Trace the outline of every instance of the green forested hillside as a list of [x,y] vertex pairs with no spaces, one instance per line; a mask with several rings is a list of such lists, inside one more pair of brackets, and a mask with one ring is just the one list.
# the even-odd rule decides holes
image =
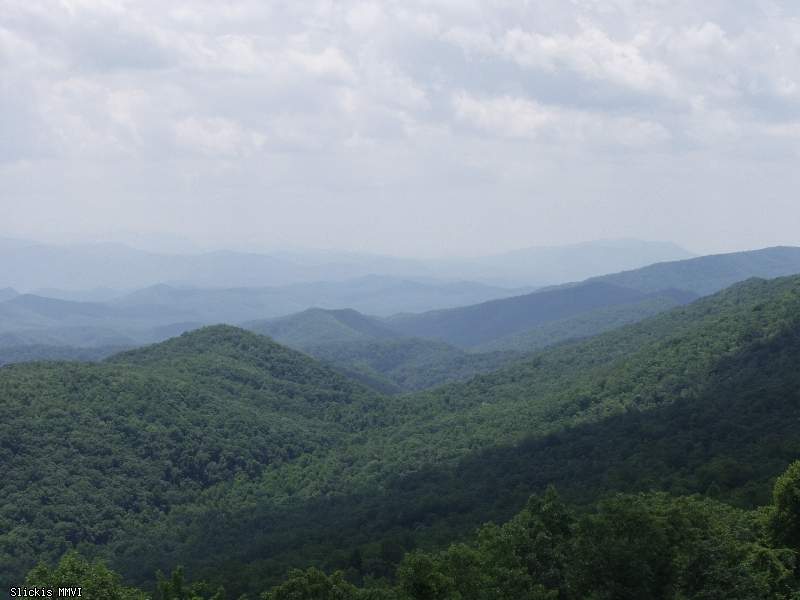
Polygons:
[[497,351],[477,353],[470,353],[441,342],[416,338],[400,338],[384,340],[368,340],[326,344],[302,348],[310,355],[366,381],[372,381],[374,386],[383,383],[383,389],[389,393],[416,391],[430,388],[446,383],[464,380],[479,374],[492,371],[520,359],[524,354],[511,351]]
[[[359,572],[365,560],[357,550],[352,553],[346,568],[329,575],[316,568],[291,571],[283,582],[262,594],[264,600],[418,600],[477,598],[491,600],[584,600],[588,598],[607,600],[679,600],[683,598],[793,600],[800,594],[800,573],[795,562],[800,545],[800,462],[794,462],[776,482],[771,504],[754,511],[743,511],[701,496],[672,497],[662,493],[608,496],[588,510],[577,511],[562,501],[552,486],[544,494],[532,496],[521,511],[503,525],[486,524],[467,539],[439,551],[413,551],[406,554],[391,578],[360,582]],[[72,551],[55,566],[39,565],[26,576],[27,585],[54,588],[79,585],[86,600],[145,600],[145,592],[123,585],[118,575],[99,562],[91,562]],[[188,584],[180,567],[168,577],[159,574],[155,594],[161,600],[224,600],[227,596],[223,587],[196,581]]]
[[[568,500],[584,506],[608,491],[698,493],[748,507],[765,502],[771,480],[800,454],[800,372],[793,367],[800,361],[800,277],[771,281],[751,280],[711,297],[605,334],[540,352],[514,366],[427,392],[390,398],[377,396],[310,360],[258,336],[231,328],[211,328],[153,347],[120,355],[105,365],[22,365],[0,369],[3,464],[8,471],[1,541],[5,573],[19,573],[32,555],[53,558],[65,549],[64,538],[82,542],[85,553],[102,555],[132,581],[149,582],[155,569],[185,564],[193,576],[224,584],[230,592],[259,591],[281,580],[291,565],[351,569],[351,578],[390,577],[405,551],[443,547],[488,519],[505,520],[521,509],[530,493],[555,482]],[[57,497],[44,482],[65,486]],[[30,439],[12,435],[22,429],[32,432]]]
[[645,294],[638,291],[600,282],[591,282],[487,302],[475,305],[418,314],[397,315],[387,320],[389,326],[402,335],[436,339],[461,347],[471,347],[508,335],[528,330],[541,324],[565,318],[600,308],[637,302],[645,299]]
[[683,260],[659,263],[633,270],[595,277],[580,283],[573,283],[545,289],[521,296],[490,301],[474,305],[419,314],[398,315],[389,319],[388,324],[403,335],[436,339],[458,346],[479,350],[533,350],[566,340],[594,335],[622,324],[634,322],[656,313],[659,307],[667,308],[689,302],[699,296],[710,294],[752,277],[771,278],[800,273],[800,247],[776,247],[752,251],[705,256]]
[[[787,247],[702,257],[659,264],[519,296],[521,292],[466,283],[418,283],[383,277],[368,277],[344,282],[300,284],[275,288],[198,289],[158,285],[104,302],[80,302],[0,290],[0,346],[38,346],[41,352],[30,357],[46,359],[60,352],[43,346],[97,347],[102,346],[133,346],[156,342],[206,324],[248,322],[247,326],[296,348],[360,340],[419,337],[441,341],[475,352],[501,350],[531,351],[564,341],[592,335],[647,317],[659,310],[690,301],[698,294],[708,294],[751,276],[770,277],[800,272],[800,249]],[[405,389],[393,375],[376,377],[353,365],[337,365],[382,389]],[[402,310],[387,321],[358,314],[353,308],[385,316]],[[466,304],[460,308],[413,314],[417,310]],[[348,308],[343,310],[303,309],[312,304]],[[432,383],[461,379],[457,377],[430,377]],[[303,312],[267,321],[262,318],[299,311]],[[469,303],[508,296],[512,297],[480,304]],[[483,366],[479,359],[469,359],[478,365],[477,373]],[[487,357],[486,365],[495,366],[493,357]],[[427,379],[424,373],[419,374],[420,382]]]
[[[381,328],[385,335],[394,335],[376,320],[358,314],[353,308],[384,315],[405,311],[421,311],[474,303],[530,290],[509,289],[468,282],[455,283],[432,281],[424,283],[388,277],[373,276],[344,281],[307,283],[279,287],[219,288],[201,289],[160,284],[120,296],[122,292],[102,301],[82,301],[31,294],[21,295],[10,289],[0,289],[0,347],[4,346],[3,338],[13,338],[13,345],[40,345],[90,347],[113,344],[139,345],[157,342],[197,327],[220,323],[234,324],[257,319],[262,326],[266,319],[279,317],[300,311],[309,337],[337,332],[326,319],[326,315],[346,329],[373,324],[372,335],[378,335]],[[92,292],[50,290],[43,292],[70,297],[92,297]],[[275,324],[282,332],[292,329],[292,316]],[[326,311],[307,308],[316,305],[347,309]]]
[[5,581],[40,558],[57,556],[73,545],[105,545],[121,539],[128,548],[137,548],[136,538],[125,538],[132,527],[155,522],[179,505],[195,502],[201,491],[221,482],[258,476],[266,467],[332,448],[344,434],[365,428],[365,415],[376,408],[366,390],[301,354],[244,331],[221,326],[200,330],[157,346],[120,354],[107,364],[47,363],[5,366],[0,371],[0,453],[3,469],[0,520],[0,577]]
[[[800,342],[796,334],[800,317],[800,279],[769,281],[753,280],[718,295],[621,330],[540,353],[519,365],[431,392],[399,398],[387,405],[385,424],[351,442],[341,455],[323,457],[311,480],[306,477],[308,465],[287,464],[266,473],[259,484],[241,484],[229,493],[239,498],[281,498],[289,494],[300,500],[285,508],[265,502],[253,504],[236,519],[214,526],[216,546],[252,567],[237,568],[234,580],[266,581],[267,572],[281,573],[298,558],[297,539],[301,539],[306,562],[331,568],[345,568],[355,547],[363,558],[362,573],[380,576],[390,574],[396,557],[412,547],[444,544],[487,518],[508,519],[532,491],[555,481],[572,500],[584,503],[607,491],[664,489],[674,493],[699,492],[747,506],[763,502],[771,479],[800,453],[800,435],[796,427],[800,382],[787,366],[800,359]],[[238,531],[254,531],[260,522],[271,522],[276,529],[243,545]],[[207,575],[214,571],[201,542],[187,552],[197,552],[196,568]],[[205,511],[197,522],[215,522],[214,511]],[[252,560],[269,549],[270,559]],[[323,498],[316,494],[321,484],[328,491]]]
[[304,352],[381,392],[393,394],[424,389],[445,383],[463,380],[480,373],[488,372],[512,362],[522,355],[512,352],[470,353],[442,342],[418,338],[404,337],[391,329],[381,320],[350,310],[309,309],[300,313],[276,319],[246,323],[245,328],[271,337],[280,343]]

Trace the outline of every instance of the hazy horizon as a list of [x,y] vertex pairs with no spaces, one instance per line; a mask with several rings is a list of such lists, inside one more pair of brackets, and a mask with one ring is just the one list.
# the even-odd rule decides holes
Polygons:
[[260,3],[52,2],[12,0],[5,2],[0,27],[0,236],[53,241],[139,240],[177,247],[253,249],[312,248],[412,257],[483,255],[520,248],[622,238],[669,240],[698,254],[797,244],[800,207],[793,194],[800,183],[797,162],[800,134],[800,6],[787,2],[752,2],[732,8],[727,2],[543,2],[516,5],[487,2],[331,3]]
[[[668,240],[645,240],[631,237],[594,239],[548,245],[536,245],[501,247],[483,253],[408,255],[352,250],[345,248],[282,245],[272,246],[254,244],[238,244],[233,242],[229,245],[205,243],[184,238],[177,235],[160,235],[156,236],[131,234],[126,236],[103,237],[99,236],[72,237],[68,236],[42,239],[26,238],[0,235],[0,242],[27,244],[68,248],[86,246],[120,246],[147,253],[171,255],[194,255],[221,252],[247,253],[280,256],[303,255],[307,257],[331,255],[345,257],[349,255],[365,257],[414,260],[423,262],[430,261],[466,260],[497,256],[528,250],[547,250],[602,246],[622,248],[638,244],[671,246],[693,256],[701,256],[691,249]],[[763,248],[763,246],[738,249],[732,251],[749,251]]]

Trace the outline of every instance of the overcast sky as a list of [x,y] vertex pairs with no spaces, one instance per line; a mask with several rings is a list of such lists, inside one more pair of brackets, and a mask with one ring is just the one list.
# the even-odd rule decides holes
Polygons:
[[405,0],[395,2],[267,1],[200,1],[0,0],[0,235],[48,240],[183,237],[205,247],[315,247],[410,255],[473,254],[529,246],[623,237],[674,241],[699,253],[800,242],[800,3],[792,2],[709,0],[541,0],[537,1]]

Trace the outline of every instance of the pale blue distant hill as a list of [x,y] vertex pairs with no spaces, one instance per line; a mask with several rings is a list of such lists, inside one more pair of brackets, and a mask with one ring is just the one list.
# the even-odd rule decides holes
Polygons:
[[[525,287],[551,285],[644,266],[654,262],[685,259],[692,254],[672,243],[632,240],[600,241],[553,247],[531,247],[495,255],[452,259],[420,259],[337,252],[283,252],[265,253],[220,251],[191,254],[174,254],[149,252],[114,243],[59,245],[0,239],[0,287],[8,286],[26,292],[51,289],[60,290],[59,298],[105,300],[101,290],[132,290],[161,283],[204,288],[269,287],[322,281],[337,282],[375,275],[420,282],[453,281],[470,281],[502,287]],[[92,295],[70,296],[69,291],[96,290]]]

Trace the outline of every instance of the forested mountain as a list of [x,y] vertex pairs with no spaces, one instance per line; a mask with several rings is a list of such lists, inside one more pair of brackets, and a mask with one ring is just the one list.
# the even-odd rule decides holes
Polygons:
[[[800,436],[794,424],[800,403],[800,382],[790,366],[800,358],[800,278],[771,282],[753,281],[691,305],[593,339],[546,351],[520,365],[388,405],[398,417],[363,447],[352,448],[362,459],[346,458],[347,471],[354,480],[387,477],[390,483],[378,493],[362,491],[333,503],[312,501],[288,519],[293,532],[303,531],[304,539],[319,539],[318,552],[306,545],[310,563],[345,568],[348,559],[333,550],[357,547],[369,573],[384,574],[388,548],[410,548],[417,544],[439,543],[488,518],[506,518],[521,506],[530,490],[555,482],[573,500],[584,502],[606,491],[664,489],[678,494],[702,492],[747,506],[766,502],[770,479],[800,454]],[[322,540],[345,537],[350,530],[353,537],[334,546]],[[358,464],[370,464],[370,469],[357,476]],[[303,520],[310,512],[316,516],[312,526]],[[380,466],[367,458],[382,455]],[[248,514],[251,528],[260,517]]]
[[353,309],[331,310],[313,308],[299,313],[270,320],[256,321],[245,323],[244,327],[254,332],[269,336],[281,343],[291,347],[304,348],[335,343],[398,338],[401,336],[378,320],[359,313]]
[[445,343],[427,339],[403,337],[380,320],[349,310],[310,309],[299,313],[276,319],[247,323],[243,326],[254,332],[270,336],[278,342],[302,351],[335,367],[375,389],[387,393],[421,390],[444,383],[462,380],[477,374],[491,371],[519,358],[521,354],[513,352],[470,353]]
[[[396,314],[377,326],[391,329],[400,337],[423,337],[474,351],[510,350],[527,352],[572,339],[589,336],[632,322],[693,299],[697,293],[705,293],[750,276],[770,276],[800,272],[800,248],[773,248],[758,251],[705,257],[655,265],[641,269],[521,295],[520,291],[467,282],[418,281],[372,276],[345,281],[301,283],[279,287],[201,289],[160,284],[103,302],[79,302],[5,290],[0,293],[0,346],[28,346],[30,350],[52,346],[91,347],[153,343],[203,325],[267,320],[305,310],[313,306],[334,310],[351,309],[383,317]],[[288,342],[296,347],[312,345],[312,337],[331,334],[320,314],[319,332],[305,314],[307,344]],[[486,364],[497,365],[493,356]],[[428,381],[447,381],[437,376]],[[477,366],[481,361],[470,358]]]
[[116,300],[115,304],[126,306],[160,306],[180,311],[194,319],[208,323],[223,322],[236,323],[252,320],[274,318],[316,307],[331,309],[352,309],[372,314],[385,316],[404,311],[424,311],[475,303],[520,293],[518,290],[486,285],[472,282],[421,281],[375,276],[370,276],[344,281],[323,281],[272,287],[218,288],[179,287],[161,284],[133,292]]
[[387,393],[395,393],[421,390],[452,382],[468,379],[475,375],[492,371],[522,358],[523,353],[510,351],[495,351],[476,353],[468,352],[441,342],[419,338],[395,338],[391,339],[360,340],[307,346],[300,349],[310,355],[335,367],[374,388]]
[[713,256],[655,265],[638,270],[470,306],[418,314],[400,314],[383,321],[359,315],[362,324],[378,328],[390,326],[398,339],[389,341],[384,330],[378,337],[365,332],[352,332],[347,325],[332,326],[338,321],[333,312],[307,312],[273,321],[247,325],[250,329],[273,336],[280,342],[301,350],[332,364],[383,391],[418,390],[494,369],[517,359],[520,353],[536,351],[553,345],[598,334],[657,314],[695,299],[698,292],[716,291],[721,283],[733,283],[755,274],[767,276],[800,272],[798,248],[774,248],[759,251]]
[[685,260],[659,263],[638,269],[596,277],[580,283],[572,283],[536,291],[526,295],[485,302],[476,305],[412,315],[396,315],[388,323],[400,333],[440,340],[454,345],[481,350],[507,350],[530,351],[567,340],[590,336],[656,314],[661,310],[684,304],[700,296],[710,294],[751,277],[772,278],[800,273],[800,247],[774,247],[760,250],[698,257]]
[[462,278],[493,283],[500,285],[519,285],[523,283],[540,287],[549,284],[583,280],[596,275],[638,268],[661,261],[676,261],[690,258],[694,255],[673,243],[645,241],[633,239],[601,240],[561,246],[545,246],[525,248],[490,256],[473,258],[468,261],[455,261],[450,267]]
[[800,395],[800,277],[770,281],[754,280],[618,330],[540,352],[514,366],[428,392],[391,398],[380,397],[302,355],[254,334],[227,327],[205,329],[156,346],[120,355],[102,365],[58,364],[17,365],[0,369],[2,463],[5,468],[0,544],[4,577],[22,573],[35,557],[54,558],[65,550],[64,539],[109,559],[127,578],[149,582],[155,569],[185,564],[193,576],[224,583],[229,592],[260,591],[281,579],[291,565],[353,569],[353,578],[390,576],[405,551],[420,547],[442,547],[488,519],[506,520],[523,507],[528,494],[555,482],[568,500],[583,506],[608,491],[663,490],[679,494],[699,492],[744,506],[766,503],[770,481],[800,454],[800,431],[796,426]]
[[[623,600],[695,598],[793,600],[800,592],[800,578],[795,561],[800,548],[800,461],[793,463],[775,483],[772,503],[753,511],[742,511],[711,499],[698,497],[674,497],[661,493],[611,496],[595,504],[589,511],[575,509],[563,502],[554,488],[530,498],[522,510],[502,526],[487,523],[468,539],[438,551],[413,551],[406,554],[390,580],[373,580],[355,586],[365,561],[359,552],[353,551],[348,566],[329,575],[314,567],[289,573],[287,580],[262,594],[263,600],[425,600],[460,598],[551,600]],[[26,578],[27,585],[54,589],[79,583],[87,599],[146,600],[146,592],[123,585],[118,575],[99,562],[91,562],[72,551],[55,566],[38,565]],[[226,596],[224,588],[202,582],[188,583],[180,567],[168,577],[159,574],[155,594],[161,600],[223,600]]]
[[691,299],[691,294],[667,290],[664,294],[652,294],[642,301],[609,306],[580,313],[573,316],[544,323],[533,328],[488,341],[472,348],[474,352],[508,351],[527,352],[539,350],[556,344],[588,337],[645,319],[686,303]]
[[[550,322],[563,320],[599,309],[623,305],[634,305],[656,297],[635,290],[602,282],[587,282],[565,287],[482,303],[476,305],[412,315],[398,315],[387,320],[388,325],[403,335],[436,339],[462,347],[477,346],[506,336],[523,332]],[[676,291],[666,291],[657,295],[673,298],[676,304],[694,299],[693,294]]]
[[300,354],[242,330],[220,326],[197,331],[155,346],[119,354],[106,364],[44,363],[6,366],[0,369],[0,452],[4,469],[2,487],[0,576],[6,582],[41,558],[54,558],[70,545],[121,543],[132,552],[139,552],[135,529],[156,522],[178,505],[194,503],[203,490],[237,477],[254,478],[270,466],[304,457],[323,449],[331,450],[346,433],[364,429],[369,415],[378,409],[367,390]]
[[751,277],[772,278],[800,273],[800,248],[783,246],[750,251],[703,256],[684,260],[658,263],[638,269],[598,277],[591,279],[645,292],[654,292],[668,288],[685,290],[700,295],[710,294]]
[[[353,281],[312,283],[272,288],[197,289],[157,285],[105,302],[89,302],[59,299],[30,294],[19,295],[9,292],[6,300],[0,299],[0,347],[15,346],[45,347],[50,346],[91,347],[113,345],[130,346],[156,342],[201,326],[219,323],[234,323],[284,315],[316,305],[347,308],[351,306],[386,314],[400,310],[425,310],[507,296],[514,291],[472,283],[413,282],[379,277],[368,277]],[[324,325],[320,322],[320,331],[309,328],[308,336],[324,335]],[[47,350],[40,357],[47,358]]]

